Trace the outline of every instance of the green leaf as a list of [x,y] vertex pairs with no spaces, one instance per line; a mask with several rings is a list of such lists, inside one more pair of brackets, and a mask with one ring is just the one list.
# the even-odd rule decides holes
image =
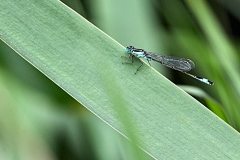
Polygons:
[[191,86],[177,85],[181,88],[188,93],[199,98],[203,99],[208,105],[211,111],[212,111],[219,117],[223,120],[227,122],[228,124],[228,120],[224,112],[223,107],[219,104],[211,97],[205,92],[201,89],[196,87]]
[[149,66],[144,65],[135,76],[134,72],[140,64],[139,61],[131,65],[121,63],[128,60],[121,57],[126,54],[123,46],[119,44],[85,19],[65,6],[61,2],[53,0],[32,1],[28,0],[22,1],[1,1],[0,6],[1,10],[0,15],[1,19],[0,24],[0,35],[1,39],[25,59],[94,114],[123,135],[131,140],[153,157],[157,159],[197,159],[230,159],[239,159],[240,156],[239,151],[240,147],[239,134],[232,128],[198,102]]

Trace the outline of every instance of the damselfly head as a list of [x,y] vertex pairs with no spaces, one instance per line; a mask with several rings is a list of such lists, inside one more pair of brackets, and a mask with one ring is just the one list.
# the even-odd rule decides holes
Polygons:
[[134,48],[133,46],[130,46],[126,47],[126,52],[128,52],[128,53],[132,51]]

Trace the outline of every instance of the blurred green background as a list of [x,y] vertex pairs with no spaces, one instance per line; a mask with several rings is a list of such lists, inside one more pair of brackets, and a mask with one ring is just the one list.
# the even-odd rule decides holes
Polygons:
[[[191,73],[214,80],[215,86],[208,86],[181,73],[172,70],[153,62],[153,66],[172,81],[182,87],[238,131],[240,131],[240,89],[239,66],[240,56],[238,52],[239,48],[239,33],[240,2],[236,0],[223,1],[215,0],[209,2],[188,0],[183,1],[175,0],[153,0],[149,1],[135,0],[66,0],[61,1],[83,16],[110,36],[124,46],[132,45],[143,49],[161,54],[189,58],[195,62],[196,67]],[[33,155],[39,159],[136,159],[141,152],[143,159],[151,159],[130,144],[127,140],[89,112],[66,93],[7,46],[4,42],[0,41],[0,93],[1,97],[0,106],[0,127],[5,129],[1,131],[1,139],[11,140],[1,146],[0,157],[9,157],[15,159],[20,156],[24,159]],[[15,147],[16,155],[8,153],[8,145]],[[37,150],[31,153],[27,150],[33,145]],[[27,141],[21,142],[17,141],[19,136]],[[20,155],[21,149],[25,155]]]

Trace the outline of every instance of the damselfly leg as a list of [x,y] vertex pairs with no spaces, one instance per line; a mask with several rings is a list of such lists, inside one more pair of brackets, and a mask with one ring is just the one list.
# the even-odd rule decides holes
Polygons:
[[[135,56],[131,54],[127,55],[129,56],[120,56],[123,57],[130,59],[130,56],[132,58],[131,62],[126,61],[128,62],[122,62],[122,64],[133,64],[134,62],[134,58]],[[143,63],[139,58],[137,58],[141,63],[141,64],[137,69],[135,73],[136,74],[138,70],[142,67]]]

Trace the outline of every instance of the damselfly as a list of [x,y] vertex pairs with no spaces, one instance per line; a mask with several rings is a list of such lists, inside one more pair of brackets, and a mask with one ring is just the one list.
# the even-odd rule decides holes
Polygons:
[[125,63],[133,63],[134,61],[134,57],[138,58],[141,63],[141,64],[137,69],[135,73],[136,74],[138,70],[142,67],[143,63],[140,59],[141,58],[143,58],[147,60],[150,66],[151,66],[150,61],[152,60],[160,63],[168,67],[186,74],[200,81],[209,85],[213,85],[214,83],[208,79],[196,76],[189,73],[186,73],[195,67],[195,65],[193,61],[189,59],[181,58],[170,56],[161,55],[150,52],[144,51],[146,50],[136,48],[132,46],[128,46],[127,48],[126,46],[126,52],[130,54],[129,55],[125,57],[129,58],[133,58],[131,62],[122,62]]

